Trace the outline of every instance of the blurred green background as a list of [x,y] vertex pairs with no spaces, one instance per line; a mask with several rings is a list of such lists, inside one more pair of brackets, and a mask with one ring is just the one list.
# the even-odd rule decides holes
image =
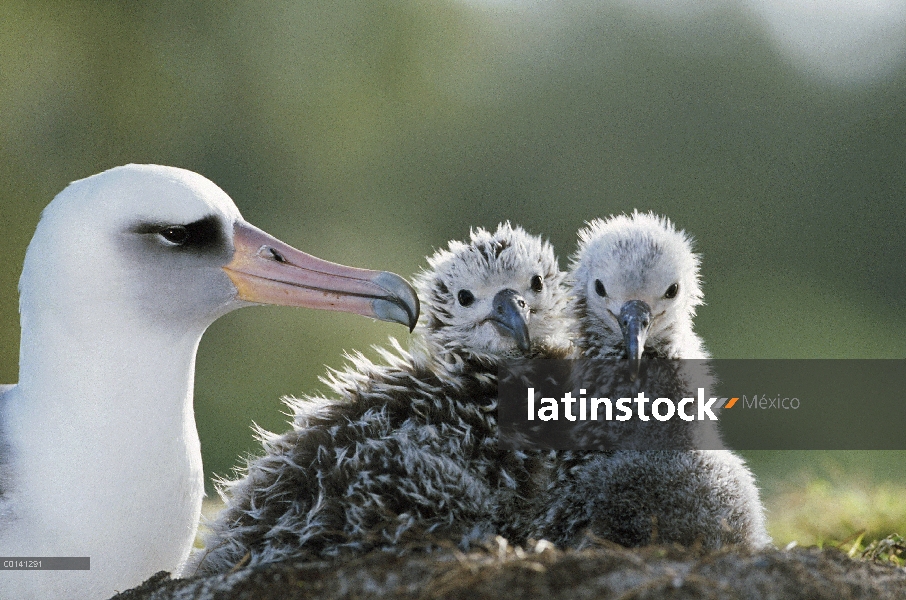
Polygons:
[[[509,219],[551,239],[565,265],[584,220],[637,208],[666,214],[695,236],[703,259],[706,301],[697,318],[697,328],[717,357],[906,357],[906,19],[903,1],[797,8],[768,0],[569,2],[425,0],[173,2],[53,2],[4,0],[0,5],[0,311],[0,382],[16,381],[19,337],[16,286],[24,253],[42,208],[69,182],[130,161],[176,165],[202,173],[230,194],[248,220],[295,246],[329,260],[412,275],[425,265],[424,257],[471,228]],[[207,473],[227,474],[239,456],[256,448],[249,425],[254,421],[272,431],[285,429],[281,395],[314,392],[325,365],[341,366],[342,352],[408,336],[403,328],[343,314],[261,307],[234,313],[214,324],[201,343],[196,384],[196,411]],[[820,499],[836,486],[869,494],[853,503],[876,515],[890,490],[903,527],[906,453],[761,453],[746,453],[765,489],[772,518],[817,511],[812,503],[796,512],[797,493]]]

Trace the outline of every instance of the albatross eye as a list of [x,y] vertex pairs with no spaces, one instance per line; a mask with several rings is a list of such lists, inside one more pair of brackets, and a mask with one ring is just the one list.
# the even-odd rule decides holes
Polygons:
[[606,290],[602,282],[599,279],[595,281],[595,290],[598,295],[602,297],[606,297]]
[[460,290],[457,295],[459,302],[462,306],[467,307],[473,303],[475,299],[473,293],[468,290]]
[[670,285],[665,293],[664,297],[668,299],[672,299],[676,297],[678,293],[679,288],[678,283],[673,283],[675,284]]
[[161,229],[158,233],[166,240],[171,243],[178,245],[182,245],[187,241],[189,236],[187,228],[185,226],[177,225],[172,225]]
[[535,275],[531,280],[531,289],[536,293],[540,293],[543,289],[543,278],[539,275]]

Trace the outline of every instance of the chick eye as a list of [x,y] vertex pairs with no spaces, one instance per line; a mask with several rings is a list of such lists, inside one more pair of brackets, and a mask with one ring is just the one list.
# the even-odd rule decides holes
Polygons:
[[160,236],[172,244],[181,245],[187,241],[189,236],[187,228],[181,225],[172,225],[163,228],[158,232]]
[[602,297],[606,297],[606,290],[602,282],[599,279],[595,281],[595,290],[598,295]]
[[474,302],[475,298],[472,292],[468,290],[460,290],[457,295],[459,302],[462,306],[466,307],[470,305]]
[[539,293],[542,291],[544,286],[542,277],[539,275],[535,275],[531,280],[531,288],[534,292]]
[[668,299],[672,299],[676,297],[678,293],[679,288],[678,283],[673,283],[675,284],[670,285],[665,293],[664,297]]

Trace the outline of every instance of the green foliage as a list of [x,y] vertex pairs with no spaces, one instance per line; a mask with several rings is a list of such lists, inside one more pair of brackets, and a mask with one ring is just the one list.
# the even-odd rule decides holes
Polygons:
[[849,483],[834,483],[817,477],[799,485],[790,484],[790,490],[765,497],[768,513],[768,529],[779,548],[795,541],[799,545],[826,545],[837,546],[849,551],[854,556],[864,551],[868,557],[897,556],[895,545],[880,542],[892,533],[906,531],[906,485],[889,483],[872,486]]

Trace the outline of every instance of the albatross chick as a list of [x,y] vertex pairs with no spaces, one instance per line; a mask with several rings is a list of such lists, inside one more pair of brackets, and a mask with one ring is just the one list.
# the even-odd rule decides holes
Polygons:
[[379,351],[385,364],[374,364],[358,353],[344,371],[333,371],[326,381],[333,392],[329,398],[309,397],[287,401],[294,414],[293,428],[282,436],[260,432],[266,454],[249,462],[242,479],[224,484],[227,507],[214,522],[205,548],[185,575],[222,572],[240,564],[258,564],[293,557],[334,556],[348,551],[397,550],[432,539],[451,540],[462,547],[496,533],[512,538],[526,535],[527,507],[540,487],[546,464],[541,456],[503,450],[496,443],[497,362],[502,359],[530,356],[564,357],[567,351],[562,315],[567,297],[552,246],[518,228],[503,223],[493,232],[473,229],[469,243],[454,242],[428,259],[429,267],[416,278],[424,310],[408,352],[396,345]]
[[[673,542],[713,549],[732,543],[757,548],[769,544],[761,501],[753,476],[740,457],[728,450],[696,450],[723,446],[716,431],[679,421],[675,424],[630,422],[631,438],[619,438],[616,447],[633,448],[599,453],[564,454],[548,491],[547,507],[538,523],[538,534],[563,545],[577,545],[586,531],[626,546]],[[690,238],[663,217],[635,212],[589,223],[579,234],[580,244],[572,264],[576,354],[583,359],[609,359],[605,365],[579,375],[617,388],[687,390],[683,365],[671,369],[672,360],[708,358],[702,341],[693,330],[694,309],[702,303],[698,256],[692,251]],[[628,368],[610,369],[614,359],[628,363]],[[644,361],[651,361],[652,370],[639,369]],[[700,376],[700,366],[687,369]],[[614,398],[629,395],[616,391]]]

